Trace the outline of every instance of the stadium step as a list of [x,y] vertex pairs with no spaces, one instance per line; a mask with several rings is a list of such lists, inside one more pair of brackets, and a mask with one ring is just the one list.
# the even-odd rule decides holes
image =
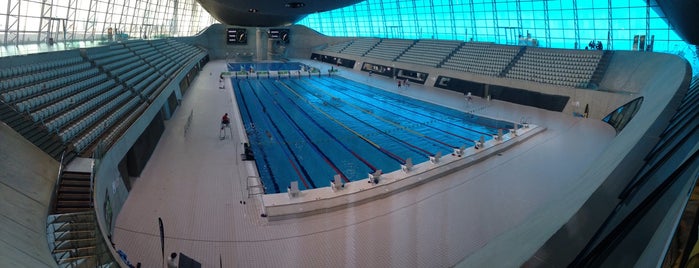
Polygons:
[[55,133],[50,133],[39,123],[34,122],[27,116],[20,113],[5,103],[0,103],[0,121],[4,122],[29,141],[55,159],[60,160],[61,154],[66,148]]
[[501,77],[505,77],[509,71],[518,61],[526,52],[526,46],[521,46],[519,51],[508,64],[499,74],[498,76]]
[[396,57],[391,60],[394,61],[395,61],[405,54],[405,53],[413,47],[418,43],[418,40],[413,40],[412,44],[411,44],[405,49],[400,52]]
[[450,52],[448,56],[447,56],[438,63],[436,67],[439,68],[441,68],[444,64],[450,60],[452,56],[456,54],[457,52],[461,50],[461,48],[467,43],[463,42],[460,42],[458,46],[453,50]]
[[48,216],[47,221],[47,237],[51,253],[59,267],[98,267],[97,248],[98,250],[96,235],[98,235],[95,219],[94,210],[75,213],[53,214]]
[[613,51],[609,50],[605,50],[603,53],[591,78],[588,87],[593,88],[598,88],[600,84],[603,79],[610,61],[613,54]]
[[347,42],[344,47],[343,47],[337,52],[339,53],[343,53],[343,51],[347,48],[353,43],[354,43],[354,40],[350,40],[352,41]]
[[91,181],[90,183],[91,173],[81,172],[67,172],[67,171],[60,175],[54,209],[54,213],[62,213],[88,211],[92,211],[91,188]]

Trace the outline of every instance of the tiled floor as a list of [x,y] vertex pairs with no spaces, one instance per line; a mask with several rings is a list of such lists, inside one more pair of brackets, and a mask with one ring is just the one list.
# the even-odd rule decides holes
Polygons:
[[[246,177],[255,171],[250,162],[240,162],[242,130],[228,81],[226,90],[218,90],[218,73],[225,70],[224,61],[211,61],[198,76],[172,119],[166,122],[166,130],[141,177],[137,179],[127,201],[117,219],[113,239],[117,247],[126,252],[132,263],[141,262],[145,268],[161,266],[158,216],[164,220],[166,252],[182,252],[209,267],[241,267],[448,267],[456,265],[478,267],[508,267],[521,265],[566,219],[549,204],[574,196],[576,187],[590,182],[577,180],[614,137],[615,131],[602,122],[494,101],[475,100],[468,108],[461,94],[415,85],[399,90],[392,80],[341,68],[341,75],[392,91],[463,110],[479,107],[478,113],[515,122],[526,116],[533,123],[546,127],[546,131],[488,160],[430,182],[379,200],[313,216],[270,222],[260,216],[261,210],[255,198],[248,199],[243,185]],[[234,139],[219,140],[219,118],[225,112],[232,114]],[[330,66],[316,62],[303,61],[326,71]],[[189,113],[193,114],[190,129],[184,134]]]

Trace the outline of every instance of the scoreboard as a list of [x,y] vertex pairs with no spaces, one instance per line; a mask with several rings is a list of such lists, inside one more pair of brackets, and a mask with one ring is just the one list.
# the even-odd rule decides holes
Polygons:
[[227,44],[230,45],[243,45],[247,44],[247,30],[244,28],[228,28],[227,31]]
[[289,29],[283,28],[285,29],[274,29],[274,28],[268,30],[268,34],[270,39],[280,40],[284,42],[285,43],[289,43],[290,41],[289,37],[290,33]]

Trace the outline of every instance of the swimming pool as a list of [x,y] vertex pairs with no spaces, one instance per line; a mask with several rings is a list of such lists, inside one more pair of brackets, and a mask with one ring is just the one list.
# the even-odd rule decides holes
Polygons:
[[303,190],[329,186],[334,174],[339,174],[345,182],[367,179],[369,173],[380,170],[386,173],[399,170],[409,157],[413,163],[424,162],[439,152],[447,154],[462,146],[471,146],[483,136],[487,140],[497,133],[498,128],[507,128],[507,122],[480,117],[379,89],[334,75],[334,77],[308,77],[285,79],[232,79],[235,94],[261,180],[265,187],[265,193],[275,193],[286,192],[291,181],[299,181],[299,188]]

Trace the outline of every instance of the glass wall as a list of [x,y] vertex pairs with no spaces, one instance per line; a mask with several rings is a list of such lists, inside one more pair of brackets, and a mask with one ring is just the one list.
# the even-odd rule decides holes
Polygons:
[[35,44],[48,42],[51,37],[55,42],[90,41],[108,40],[111,31],[112,38],[125,37],[133,38],[175,36],[191,36],[216,21],[194,0],[7,0],[0,3],[0,44],[7,45]]
[[683,41],[654,10],[658,7],[647,4],[645,0],[551,0],[545,1],[531,0],[368,0],[352,6],[331,11],[309,15],[298,23],[330,36],[371,37],[417,39],[437,39],[490,42],[515,45],[524,43],[544,47],[577,49],[584,49],[592,43],[596,50],[599,44],[604,49],[627,50],[648,50],[678,54],[685,57],[696,66],[697,49]]

